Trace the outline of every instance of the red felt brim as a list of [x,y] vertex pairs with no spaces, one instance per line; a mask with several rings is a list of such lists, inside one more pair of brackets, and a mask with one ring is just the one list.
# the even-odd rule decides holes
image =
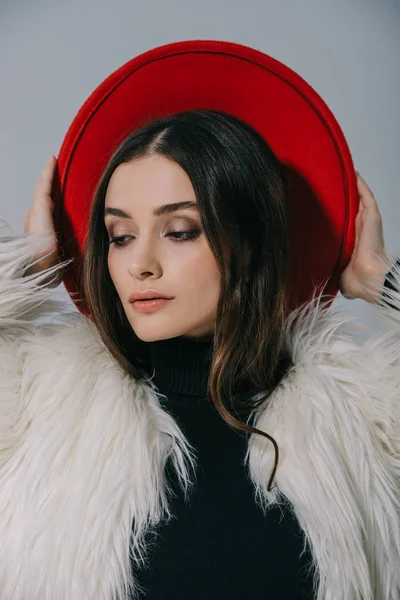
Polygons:
[[54,217],[63,259],[75,257],[73,264],[64,274],[64,284],[79,310],[88,315],[87,309],[80,298],[80,278],[90,207],[97,183],[113,152],[132,131],[154,119],[189,109],[205,108],[227,112],[249,123],[264,137],[285,167],[289,182],[289,200],[292,276],[291,307],[309,300],[316,286],[326,281],[324,292],[332,298],[337,294],[340,274],[350,260],[355,238],[355,219],[358,209],[357,181],[351,155],[342,131],[332,113],[320,96],[295,72],[271,57],[252,48],[225,41],[192,40],[173,43],[150,50],[127,62],[99,85],[82,106],[67,132],[58,157],[59,183],[55,199]]

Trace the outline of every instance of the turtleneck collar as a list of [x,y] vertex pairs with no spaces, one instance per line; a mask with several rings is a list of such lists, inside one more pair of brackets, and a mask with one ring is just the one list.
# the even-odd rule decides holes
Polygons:
[[147,348],[149,352],[150,374],[155,374],[152,380],[161,392],[172,392],[184,395],[203,397],[207,397],[207,384],[210,370],[213,348],[213,339],[205,340],[189,338],[182,336],[147,343]]

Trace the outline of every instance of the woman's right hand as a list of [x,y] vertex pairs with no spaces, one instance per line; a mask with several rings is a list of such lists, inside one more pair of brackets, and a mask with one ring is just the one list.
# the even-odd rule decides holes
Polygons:
[[[29,208],[24,214],[24,235],[37,234],[44,238],[50,237],[51,241],[43,247],[39,255],[35,259],[35,263],[25,270],[25,275],[35,274],[58,264],[60,260],[58,253],[58,244],[53,217],[54,207],[54,203],[51,194],[57,161],[56,157],[52,155],[48,160],[37,182],[34,192],[33,200]],[[57,280],[48,284],[48,287],[56,287],[61,281],[61,276],[59,271]]]

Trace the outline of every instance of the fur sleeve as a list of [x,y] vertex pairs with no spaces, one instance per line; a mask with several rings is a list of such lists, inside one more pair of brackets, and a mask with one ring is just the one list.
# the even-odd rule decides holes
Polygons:
[[[268,492],[267,484],[273,466],[274,452],[271,444],[267,445],[261,437],[253,435],[247,456],[258,499],[266,507],[279,500],[279,490],[291,501],[312,549],[319,580],[316,600],[397,600],[400,596],[400,287],[400,270],[398,266],[393,268],[393,289],[378,290],[379,301],[374,307],[383,317],[391,320],[393,327],[383,333],[377,333],[340,309],[326,306],[320,295],[291,314],[287,320],[286,341],[294,364],[267,404],[257,412],[256,427],[273,435],[279,446],[281,454],[276,477],[277,489]],[[364,335],[357,336],[365,328]]]
[[[326,375],[335,379],[338,373],[334,368],[339,367],[342,374],[338,381],[339,385],[347,381],[348,389],[352,386],[359,388],[368,399],[363,402],[375,438],[386,451],[386,455],[400,486],[400,263],[395,262],[384,284],[371,284],[370,291],[376,298],[376,304],[371,305],[374,311],[392,326],[385,331],[377,333],[374,329],[337,309],[330,307],[325,310],[324,303],[320,296],[291,315],[287,324],[287,334],[295,360],[298,365],[311,363],[326,371]],[[361,337],[364,341],[358,342]]]
[[71,304],[58,298],[56,292],[46,287],[45,282],[51,281],[57,277],[57,273],[65,267],[70,261],[65,261],[41,273],[28,276],[24,276],[26,269],[35,262],[35,257],[48,241],[35,235],[19,236],[6,230],[10,228],[0,216],[0,334],[6,334],[25,329],[31,330],[35,320],[40,317],[63,313]]
[[56,292],[45,287],[44,282],[57,273],[66,263],[61,264],[40,274],[24,277],[25,270],[30,265],[46,240],[33,236],[22,237],[10,233],[8,225],[0,217],[0,468],[9,460],[28,425],[24,417],[24,397],[31,384],[23,356],[25,344],[35,343],[39,317],[48,320],[50,316],[59,323],[64,320],[69,303],[56,297]]

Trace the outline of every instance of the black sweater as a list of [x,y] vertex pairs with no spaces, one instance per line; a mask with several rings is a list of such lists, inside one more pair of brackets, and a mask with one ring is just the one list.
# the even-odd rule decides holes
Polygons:
[[175,494],[169,501],[173,518],[168,522],[163,521],[156,529],[147,554],[148,565],[135,570],[137,581],[144,589],[143,600],[302,600],[313,599],[311,557],[308,545],[302,557],[304,537],[289,503],[283,508],[271,508],[265,515],[254,500],[254,488],[243,462],[249,435],[233,429],[224,422],[206,396],[206,390],[213,342],[195,341],[179,337],[150,343],[151,364],[155,372],[154,382],[167,399],[162,401],[164,408],[173,415],[191,444],[195,447],[198,465],[195,483],[186,502],[171,468],[167,468],[167,476]]

